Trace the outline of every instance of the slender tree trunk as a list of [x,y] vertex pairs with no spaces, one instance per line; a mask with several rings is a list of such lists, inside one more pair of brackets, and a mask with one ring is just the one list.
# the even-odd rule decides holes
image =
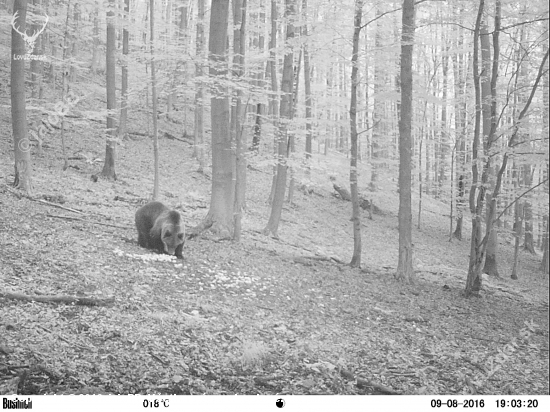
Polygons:
[[[25,42],[21,34],[17,33],[12,25],[11,36],[11,108],[14,146],[15,172],[14,187],[18,188],[29,194],[33,192],[32,177],[32,166],[30,152],[30,141],[28,135],[26,109],[25,84],[25,62],[22,58],[26,53]],[[14,24],[20,33],[25,33],[26,27],[27,0],[15,0],[13,5],[14,13],[18,15]]]
[[[71,50],[69,54],[75,58],[77,57],[79,51],[78,48],[77,33],[79,33],[80,9],[79,3],[75,3],[73,13],[73,22],[72,33],[69,37],[71,41],[69,46]],[[70,83],[72,84],[76,83],[77,75],[77,64],[70,64]]]
[[514,233],[515,242],[514,247],[514,257],[511,278],[515,280],[518,280],[517,272],[519,252],[519,248],[522,234],[523,222],[523,216],[524,212],[522,203],[518,201],[515,204],[515,210]]
[[[371,177],[369,185],[371,190],[375,190],[379,179],[380,159],[382,155],[383,130],[384,108],[384,102],[379,100],[383,88],[382,84],[384,80],[383,70],[383,58],[379,55],[382,48],[382,19],[378,19],[376,23],[375,34],[375,48],[377,56],[373,59],[374,63],[374,79],[373,102],[372,121],[371,152],[372,157],[371,172]],[[377,7],[376,14],[377,18],[381,13]]]
[[312,154],[312,104],[311,81],[311,75],[310,58],[307,40],[308,36],[307,13],[308,9],[307,4],[307,0],[303,0],[302,7],[304,17],[305,15],[306,20],[303,27],[303,35],[306,40],[303,45],[304,65],[304,77],[305,99],[306,132],[305,152],[306,168],[308,174],[310,169],[309,164],[309,160]]
[[154,164],[154,178],[153,195],[152,193],[153,200],[158,200],[159,196],[160,177],[159,164],[159,153],[158,130],[158,101],[157,96],[156,73],[154,38],[154,10],[155,12],[154,0],[150,0],[150,46],[151,62],[150,66],[151,70],[152,107],[153,138]]
[[419,144],[419,155],[418,159],[419,163],[418,169],[419,187],[418,213],[418,218],[417,227],[420,231],[421,227],[422,205],[423,195],[422,190],[423,192],[423,187],[422,164],[422,150],[423,142],[422,137]]
[[470,191],[469,204],[472,217],[472,229],[468,272],[465,292],[466,296],[478,293],[482,286],[482,280],[481,269],[485,259],[485,248],[482,244],[482,226],[481,215],[485,198],[485,188],[483,180],[479,185],[479,167],[481,164],[479,149],[480,140],[481,114],[482,109],[481,102],[481,94],[479,64],[479,41],[484,5],[484,0],[480,0],[474,32],[473,47],[473,77],[475,93],[476,108],[474,132],[472,147],[472,186]]
[[[492,95],[491,85],[492,81],[491,58],[491,47],[487,24],[485,21],[480,28],[480,37],[482,64],[481,89],[482,109],[482,130],[484,146],[484,154],[488,155],[491,144],[493,140],[492,124],[493,120],[492,109],[493,99],[497,97]],[[487,200],[486,217],[486,230],[489,235],[487,239],[486,256],[484,267],[482,272],[495,277],[499,277],[497,258],[498,241],[497,230],[493,226],[491,218],[493,200],[490,196]],[[484,173],[487,173],[487,182],[494,186],[493,178],[491,176],[491,157],[488,156],[484,166]]]
[[[533,255],[537,255],[536,254],[534,246],[533,227],[533,212],[532,208],[531,195],[527,194],[523,203],[524,220],[525,224],[524,239],[523,249]],[[532,173],[532,168],[530,164],[524,164],[523,167],[523,185],[526,189],[530,188],[533,182]]]
[[[293,88],[293,97],[291,103],[291,111],[290,120],[294,119],[298,97],[299,86],[299,82],[301,67],[302,53],[303,49],[300,49],[297,65],[295,67],[293,79],[294,83]],[[288,188],[288,192],[287,203],[292,204],[294,194],[295,180],[295,172],[292,160],[288,166],[290,178]],[[289,131],[288,136],[289,141],[288,144],[288,157],[294,157],[293,153],[295,153],[295,131]]]
[[412,63],[415,23],[414,0],[403,0],[402,26],[401,55],[400,83],[401,89],[401,96],[399,130],[399,151],[400,155],[399,174],[399,210],[398,214],[399,228],[399,251],[397,271],[396,275],[397,279],[408,282],[412,281],[413,272],[412,259],[413,255],[412,242],[411,182],[412,120]]
[[[251,149],[259,153],[262,129],[262,117],[265,111],[263,102],[256,103],[255,118],[253,130],[253,137]],[[266,67],[261,63],[257,65],[257,87],[261,89],[265,89],[265,81],[264,76]],[[265,40],[264,31],[261,31],[258,36],[257,48],[257,52],[263,53],[265,46]],[[263,2],[260,2],[260,26],[265,26],[266,19],[265,6]],[[267,65],[267,70],[269,70],[269,62]]]
[[[280,120],[277,133],[278,137],[278,152],[277,171],[275,188],[270,217],[268,222],[264,230],[264,234],[271,234],[278,239],[278,227],[282,211],[286,186],[288,151],[288,123],[291,118],[293,91],[293,49],[288,45],[288,49],[285,53],[283,65],[282,90],[280,109]],[[285,7],[286,31],[286,38],[287,44],[289,44],[294,37],[294,29],[293,20],[295,16],[295,0],[285,0]]]
[[[444,184],[447,179],[446,170],[449,141],[447,130],[447,116],[448,72],[448,56],[450,47],[447,45],[445,47],[442,52],[442,74],[443,78],[442,91],[442,103],[441,110],[440,129],[439,147],[440,157],[438,173],[439,173],[438,182],[438,192],[441,197],[443,193]],[[444,39],[446,45],[448,42]]]
[[[242,210],[245,206],[246,180],[246,164],[245,151],[246,145],[245,136],[242,132],[241,119],[243,115],[243,109],[242,104],[243,92],[241,88],[237,92],[236,103],[232,110],[232,126],[234,123],[235,132],[236,162],[235,185],[234,224],[233,239],[240,242]],[[234,67],[233,72],[240,82],[244,74],[244,61],[246,46],[246,34],[245,30],[246,26],[246,18],[247,0],[233,0],[233,22],[235,27],[234,34]]]
[[115,15],[114,10],[115,4],[114,0],[109,0],[107,16],[106,73],[107,109],[108,110],[107,119],[107,133],[105,159],[104,165],[101,174],[109,179],[116,179],[115,165],[116,157],[116,137],[115,132],[116,122],[114,112],[116,108],[116,91],[115,55],[115,42],[116,36],[114,23]]
[[543,225],[544,229],[543,246],[543,255],[540,267],[541,272],[548,274],[549,272],[549,225],[549,221],[548,216],[544,216],[543,220],[544,224]]
[[96,74],[97,72],[99,61],[99,52],[100,54],[99,47],[100,42],[99,39],[99,2],[100,1],[96,0],[95,4],[95,8],[93,20],[93,32],[92,36],[93,40],[91,65],[90,68],[93,74]]
[[[70,56],[69,47],[69,39],[70,35],[69,33],[70,11],[71,2],[67,0],[66,22],[63,40],[62,62],[63,66],[62,75],[62,79],[61,100],[65,106],[68,89],[68,81],[69,73],[71,69],[71,65],[69,60]],[[66,147],[65,128],[65,116],[62,114],[61,119],[60,133],[62,145],[62,154],[64,161],[63,171],[64,171],[69,167]]]
[[357,97],[358,75],[358,58],[360,37],[362,16],[363,0],[356,0],[355,5],[354,28],[353,39],[351,83],[350,120],[351,155],[350,160],[350,187],[352,207],[352,216],[354,239],[354,249],[352,258],[350,264],[351,267],[360,267],[362,247],[361,242],[361,225],[358,186],[357,156],[358,150],[357,115]]
[[[543,136],[548,136],[550,131],[550,82],[549,65],[547,60],[545,67],[545,73],[543,77],[543,101],[544,111]],[[540,267],[540,270],[547,275],[549,272],[549,228],[550,224],[548,210],[543,218],[543,255]],[[546,178],[550,178],[549,162],[547,159],[546,168]],[[550,187],[548,180],[546,180],[545,189],[546,196],[548,196]],[[548,36],[545,43],[545,47],[547,54],[549,49]],[[545,26],[547,34],[550,29],[548,19]]]
[[[466,114],[467,108],[464,96],[465,92],[466,76],[465,62],[466,58],[463,53],[457,54],[453,53],[452,56],[455,93],[455,130],[457,131],[456,156],[456,206],[457,216],[455,229],[453,233],[453,237],[462,241],[463,215],[466,204],[466,171],[465,167],[466,137]],[[458,38],[457,46],[460,50],[463,45],[463,31],[462,27],[458,27]],[[462,14],[460,9],[457,14]]]
[[[277,42],[277,21],[278,17],[277,6],[277,0],[271,0],[271,19],[270,50],[269,69],[271,84],[271,89],[272,93],[270,99],[271,114],[273,115],[273,126],[276,131],[279,127],[279,104],[277,96],[278,91],[277,68],[277,56],[276,52]],[[277,165],[274,163],[272,182],[268,203],[272,204],[275,194],[277,178]],[[273,148],[274,152],[274,159],[277,159],[278,155],[278,134],[274,132],[274,144]]]
[[203,92],[204,87],[202,81],[200,78],[203,74],[203,64],[204,46],[205,42],[204,37],[204,26],[205,0],[198,0],[198,10],[196,34],[196,55],[197,57],[195,66],[196,80],[195,108],[194,117],[194,122],[195,126],[194,131],[194,157],[197,158],[199,165],[198,171],[202,173],[204,170],[205,163],[204,154],[204,123],[203,119],[204,115],[204,90]]
[[[120,118],[118,132],[119,139],[125,139],[127,132],[128,97],[128,64],[129,42],[129,33],[127,25],[124,25],[123,32],[123,45],[122,68],[122,76],[121,99]],[[129,24],[129,0],[124,0],[125,8],[124,6],[126,23]]]
[[[39,58],[31,60],[30,66],[32,77],[31,76],[32,86],[32,91],[31,98],[41,98],[42,94],[43,61]],[[43,56],[43,49],[44,39],[42,35],[41,35],[36,38],[34,45],[33,55],[39,56]],[[33,32],[38,33],[43,26],[39,22],[35,22],[32,27]],[[41,10],[41,0],[33,0],[33,5],[35,8],[35,10]]]

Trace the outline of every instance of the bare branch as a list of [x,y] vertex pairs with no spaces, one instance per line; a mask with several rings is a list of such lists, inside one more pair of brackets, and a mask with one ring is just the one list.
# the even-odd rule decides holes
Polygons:
[[532,187],[523,193],[513,201],[505,208],[502,211],[492,222],[493,224],[497,222],[504,213],[520,199],[524,196],[538,187],[546,183],[549,179],[547,178],[536,185]]

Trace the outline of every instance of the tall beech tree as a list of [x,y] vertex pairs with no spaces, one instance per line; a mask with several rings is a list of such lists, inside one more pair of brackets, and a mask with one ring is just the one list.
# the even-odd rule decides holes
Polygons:
[[[22,57],[26,54],[25,41],[20,33],[25,33],[26,28],[27,0],[14,0],[14,8],[13,23],[11,33],[11,107],[14,147],[15,175],[14,186],[30,194],[33,190],[32,181],[32,168],[30,152],[30,141],[28,136],[26,106],[25,79],[25,61]],[[15,30],[14,26],[18,28],[19,33]]]
[[[232,107],[231,116],[231,130],[234,134],[235,148],[235,193],[234,216],[234,231],[233,236],[235,241],[240,241],[241,227],[242,210],[245,206],[246,178],[246,160],[245,156],[246,144],[245,135],[241,126],[243,114],[243,91],[241,86],[236,91],[235,103]],[[235,27],[234,31],[233,46],[234,57],[233,62],[233,73],[240,83],[244,74],[244,70],[246,43],[246,14],[247,0],[233,0],[233,22]]]
[[228,43],[227,37],[229,10],[229,0],[213,0],[211,8],[209,43],[209,61],[210,65],[209,72],[214,81],[211,99],[212,169],[212,184],[210,208],[206,217],[200,226],[202,229],[210,228],[222,238],[230,238],[233,234],[234,183],[233,181],[234,159],[230,136],[230,107],[227,86],[223,83],[228,73],[227,65]]
[[116,38],[115,27],[115,15],[114,11],[115,5],[115,0],[109,0],[107,15],[106,46],[106,83],[107,105],[108,115],[107,113],[106,148],[104,165],[101,174],[107,178],[116,180],[115,161],[116,163],[116,131],[115,127],[116,123],[115,115],[116,105],[116,83],[115,60],[115,53],[116,49],[115,42]]
[[129,43],[129,33],[128,26],[130,23],[129,8],[130,4],[130,0],[124,0],[124,12],[123,35],[122,75],[121,86],[121,100],[120,115],[118,131],[118,135],[120,139],[125,138],[127,131],[128,101],[128,65]]
[[201,79],[203,74],[204,44],[205,43],[204,34],[205,0],[198,0],[198,5],[196,29],[196,53],[195,74],[196,82],[194,121],[194,150],[193,154],[197,159],[199,166],[198,170],[202,173],[205,165],[204,152],[204,100],[204,85]]
[[295,0],[285,0],[285,7],[286,31],[286,39],[287,45],[283,62],[283,69],[279,123],[277,131],[277,172],[276,176],[274,193],[269,221],[264,229],[264,234],[271,234],[275,237],[278,237],[278,226],[280,221],[286,187],[286,181],[288,165],[287,162],[289,154],[288,129],[292,113],[293,85],[293,60],[294,56],[293,49],[289,44],[294,37],[294,25],[293,20],[295,17]]
[[[492,145],[495,140],[496,126],[493,129],[493,124],[497,121],[496,116],[496,105],[497,99],[496,92],[496,88],[498,72],[498,55],[495,55],[495,61],[491,62],[491,44],[489,31],[487,22],[482,18],[480,30],[480,39],[482,71],[480,75],[481,97],[481,110],[482,118],[481,129],[484,155],[488,157],[484,171],[486,182],[490,186],[494,186],[491,173],[491,156],[488,155]],[[498,245],[497,230],[492,228],[489,219],[490,207],[486,207],[486,224],[489,228],[489,236],[487,240],[485,263],[482,272],[492,276],[499,277],[497,261],[497,249]],[[496,26],[493,36],[493,47],[496,51],[498,47],[498,34]],[[492,69],[492,63],[496,70],[494,73]]]
[[151,61],[150,65],[151,71],[152,108],[153,132],[153,141],[154,163],[154,179],[153,192],[152,196],[154,200],[157,200],[159,195],[160,176],[159,165],[159,153],[158,130],[158,108],[157,91],[156,68],[155,56],[154,37],[155,18],[154,17],[154,0],[150,0],[150,51]]
[[363,0],[356,0],[355,5],[354,27],[352,47],[352,55],[351,90],[350,113],[350,135],[351,145],[350,168],[350,187],[352,207],[352,216],[354,239],[354,250],[350,265],[353,267],[360,267],[362,247],[361,242],[361,226],[360,211],[358,189],[358,175],[357,168],[358,146],[357,117],[357,98],[358,76],[358,60],[360,37],[362,16]]
[[408,282],[412,280],[413,273],[412,258],[413,254],[412,243],[411,177],[412,159],[412,96],[413,82],[412,67],[415,20],[414,0],[403,0],[402,23],[400,81],[401,95],[399,129],[399,210],[398,214],[399,228],[399,247],[398,264],[396,276],[398,280],[403,280]]

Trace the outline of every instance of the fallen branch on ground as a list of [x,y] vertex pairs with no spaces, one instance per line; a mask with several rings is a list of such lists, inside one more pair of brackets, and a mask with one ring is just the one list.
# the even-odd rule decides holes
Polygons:
[[120,228],[125,229],[133,229],[133,227],[112,224],[100,222],[88,220],[77,217],[66,216],[58,215],[47,214],[46,216],[56,218],[71,220],[81,221],[86,223],[102,225],[104,226]]
[[101,298],[79,297],[65,295],[53,296],[31,295],[26,295],[21,293],[3,292],[0,291],[0,297],[4,297],[10,299],[26,301],[33,301],[45,303],[53,303],[72,304],[84,306],[107,306],[114,303],[114,297],[106,298]]

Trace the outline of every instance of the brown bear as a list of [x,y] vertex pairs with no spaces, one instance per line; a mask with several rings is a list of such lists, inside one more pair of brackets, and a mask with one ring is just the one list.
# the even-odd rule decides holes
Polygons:
[[185,239],[185,228],[180,213],[175,210],[171,210],[161,202],[154,201],[145,205],[138,209],[135,215],[135,222],[138,233],[138,242],[140,246],[170,255],[174,255],[178,258],[183,259],[182,250]]

